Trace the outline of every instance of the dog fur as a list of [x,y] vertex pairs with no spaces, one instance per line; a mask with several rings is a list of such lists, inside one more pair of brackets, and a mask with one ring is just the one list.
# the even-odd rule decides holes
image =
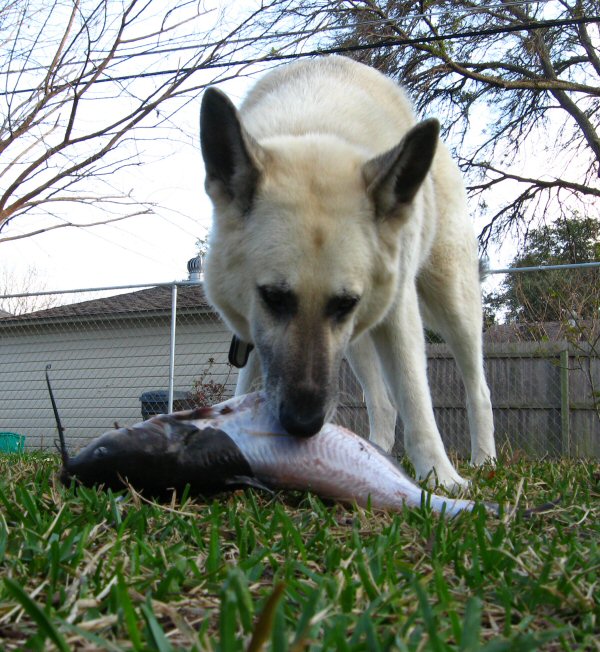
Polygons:
[[336,408],[340,361],[346,355],[363,388],[369,415],[371,439],[389,452],[393,444],[397,409],[403,421],[406,450],[420,479],[433,472],[438,482],[449,487],[465,484],[446,454],[435,420],[426,372],[424,325],[439,333],[452,349],[465,384],[474,465],[495,457],[492,410],[482,362],[482,316],[476,240],[467,214],[464,187],[459,171],[438,137],[439,125],[432,119],[417,124],[409,100],[394,82],[373,69],[343,57],[334,56],[289,64],[267,74],[255,85],[238,111],[225,95],[213,87],[204,92],[201,115],[201,146],[206,169],[206,188],[215,208],[205,272],[205,292],[236,336],[258,348],[240,374],[237,393],[245,393],[261,373],[271,408],[291,434],[312,436]]

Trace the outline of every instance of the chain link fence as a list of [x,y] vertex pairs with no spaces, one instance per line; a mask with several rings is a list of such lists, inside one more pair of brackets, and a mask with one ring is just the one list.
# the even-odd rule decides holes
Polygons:
[[[213,403],[233,394],[238,372],[227,363],[231,334],[204,298],[200,283],[187,282],[152,286],[136,286],[0,297],[0,431],[25,435],[26,449],[51,449],[57,433],[45,379],[47,364],[70,448],[76,449],[116,424],[127,425],[169,408],[183,409],[194,403]],[[492,396],[497,444],[535,456],[600,456],[600,264],[492,271],[484,283],[486,321],[484,339],[486,371]],[[469,438],[463,388],[456,366],[446,345],[431,336],[428,346],[428,369],[436,417],[448,450],[465,457],[469,455]],[[340,378],[341,400],[336,419],[359,434],[368,435],[368,422],[361,389],[346,363]],[[402,453],[402,424],[397,423],[397,452]]]

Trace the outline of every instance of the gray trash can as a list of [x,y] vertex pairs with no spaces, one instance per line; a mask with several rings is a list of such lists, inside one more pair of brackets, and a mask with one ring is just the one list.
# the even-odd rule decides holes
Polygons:
[[[142,417],[145,420],[156,414],[163,414],[168,412],[168,402],[169,392],[165,390],[155,390],[145,392],[140,396]],[[174,392],[173,401],[173,411],[177,411],[189,409],[195,407],[189,392]]]

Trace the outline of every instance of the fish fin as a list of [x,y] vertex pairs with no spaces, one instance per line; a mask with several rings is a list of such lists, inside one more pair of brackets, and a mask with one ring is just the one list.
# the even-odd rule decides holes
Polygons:
[[258,489],[265,491],[272,495],[275,493],[273,490],[254,477],[243,475],[236,475],[238,476],[233,476],[225,481],[225,485],[228,487],[232,487],[241,485]]
[[196,407],[186,410],[174,412],[169,415],[172,419],[179,421],[189,421],[205,419],[211,419],[231,413],[234,410],[224,402],[213,406]]
[[168,439],[175,439],[175,441],[183,441],[184,445],[188,445],[191,439],[199,433],[202,433],[200,429],[192,423],[180,420],[173,414],[166,414],[153,417],[144,423],[144,428],[148,431],[155,429],[167,435]]

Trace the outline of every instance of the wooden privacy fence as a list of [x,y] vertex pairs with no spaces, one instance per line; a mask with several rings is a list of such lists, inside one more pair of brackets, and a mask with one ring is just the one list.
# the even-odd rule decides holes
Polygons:
[[[553,456],[600,457],[600,359],[588,344],[559,342],[524,342],[488,344],[485,349],[485,367],[492,398],[497,445],[523,451],[533,457]],[[428,344],[428,372],[436,419],[447,448],[462,457],[468,457],[471,452],[463,383],[449,349],[445,344]],[[342,405],[338,412],[338,421],[364,434],[368,433],[368,422],[360,388],[346,367],[342,380]],[[403,431],[400,419],[396,427],[398,452],[402,452]]]

